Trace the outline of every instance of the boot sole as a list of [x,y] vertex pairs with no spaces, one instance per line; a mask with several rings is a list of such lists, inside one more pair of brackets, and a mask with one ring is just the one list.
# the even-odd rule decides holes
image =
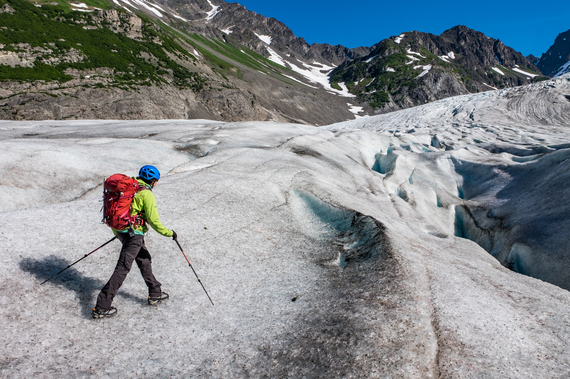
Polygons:
[[113,315],[93,315],[93,319],[109,318],[115,316],[115,314],[111,314]]
[[116,310],[114,313],[106,314],[104,314],[92,313],[92,318],[95,319],[107,318],[115,316],[117,314]]
[[148,304],[151,305],[156,305],[160,302],[162,302],[168,300],[168,297],[167,299],[157,300],[148,300]]

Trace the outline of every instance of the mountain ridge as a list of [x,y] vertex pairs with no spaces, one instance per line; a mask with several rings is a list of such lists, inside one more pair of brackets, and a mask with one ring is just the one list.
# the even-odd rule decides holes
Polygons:
[[[280,21],[257,14],[236,3],[206,0],[164,0],[133,3],[119,0],[112,4],[99,0],[53,6],[40,0],[35,0],[36,12],[59,12],[55,18],[101,33],[110,28],[120,40],[122,35],[131,38],[129,44],[144,44],[138,56],[128,59],[143,59],[152,73],[152,79],[136,70],[144,80],[125,73],[131,70],[107,65],[93,67],[99,58],[86,53],[86,42],[77,40],[75,45],[54,52],[48,44],[62,45],[61,36],[54,36],[43,44],[18,47],[29,42],[24,37],[0,49],[0,71],[23,71],[22,67],[39,68],[52,76],[31,76],[31,69],[21,81],[8,80],[0,83],[1,119],[79,118],[204,118],[229,121],[270,120],[322,125],[361,116],[392,111],[459,94],[520,85],[528,82],[528,78],[539,76],[538,69],[519,53],[496,40],[491,44],[485,35],[463,26],[457,26],[438,36],[415,31],[401,34],[405,48],[396,43],[401,37],[393,36],[372,46],[349,49],[340,45],[308,44]],[[397,69],[382,62],[365,62],[378,56],[397,63],[402,72],[394,75],[389,71]],[[1,0],[0,5],[17,11],[19,0]],[[489,70],[493,60],[508,66]],[[10,11],[0,13],[0,18],[17,17]],[[104,55],[123,54],[110,47]],[[35,55],[47,55],[39,67]],[[105,3],[109,10],[97,10]],[[52,52],[39,54],[37,48]],[[372,63],[362,69],[363,62]],[[167,50],[165,55],[157,49]]]
[[556,38],[553,44],[537,61],[537,65],[545,75],[556,77],[564,74],[570,72],[570,30],[559,34]]
[[377,114],[423,104],[446,97],[522,85],[537,80],[542,80],[539,69],[520,53],[506,46],[501,42],[462,25],[458,25],[437,35],[415,31],[403,33],[384,40],[373,46],[368,56],[344,63],[332,72],[331,77],[332,82],[346,82],[351,92],[357,95],[360,102],[367,103]]

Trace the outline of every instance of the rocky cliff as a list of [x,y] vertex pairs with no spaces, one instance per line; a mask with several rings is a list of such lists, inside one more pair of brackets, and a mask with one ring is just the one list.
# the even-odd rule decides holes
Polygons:
[[351,93],[358,95],[359,101],[366,103],[374,112],[379,113],[421,104],[450,96],[516,86],[528,83],[539,78],[538,68],[520,53],[506,46],[501,42],[464,26],[457,26],[446,31],[439,36],[415,31],[406,33],[384,40],[372,47],[371,52],[368,56],[346,62],[331,73],[331,80],[336,83],[342,83],[347,86]]
[[537,63],[538,67],[544,75],[553,76],[558,76],[568,72],[570,72],[570,30],[559,34],[554,43],[540,58]]
[[324,44],[307,44],[280,21],[257,14],[238,4],[215,0],[162,0],[135,3],[121,0],[93,5],[64,2],[33,4],[25,0],[0,0],[0,106],[0,119],[113,118],[117,119],[158,118],[204,118],[229,121],[260,120],[284,121],[321,125],[354,118],[408,107],[455,95],[521,85],[538,79],[538,69],[524,57],[499,41],[462,26],[455,27],[438,36],[419,32],[409,32],[382,41],[374,46],[352,49]]
[[[39,8],[24,0],[12,0],[0,6],[0,23],[5,26],[0,32],[0,85],[0,118],[20,120],[27,119],[107,118],[118,119],[204,118],[231,121],[251,120],[296,122],[319,125],[353,118],[346,99],[309,84],[304,77],[236,42],[228,43],[223,40],[223,33],[209,24],[200,8],[194,13],[203,20],[190,23],[164,5],[160,6],[160,22],[143,13],[135,14],[120,8],[98,10],[93,7],[81,10],[89,12],[70,12],[59,5],[44,4]],[[179,28],[187,33],[177,31],[175,20],[194,27],[193,33],[186,27]]]
[[214,36],[225,38],[229,41],[245,46],[263,55],[268,56],[267,50],[263,38],[271,39],[271,47],[282,53],[310,62],[315,61],[329,65],[338,65],[348,60],[367,55],[370,51],[370,47],[362,47],[350,49],[340,45],[335,46],[327,44],[315,44],[309,45],[303,38],[297,37],[286,25],[274,18],[261,15],[247,9],[238,3],[228,3],[222,0],[189,0],[184,2],[177,0],[161,0],[161,4],[170,7],[185,18],[192,22],[188,26],[181,23],[179,27],[193,29],[199,28],[204,32]]

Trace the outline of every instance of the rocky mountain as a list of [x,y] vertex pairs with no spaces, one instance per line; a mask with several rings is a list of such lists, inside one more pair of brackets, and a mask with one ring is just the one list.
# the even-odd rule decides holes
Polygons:
[[501,42],[464,26],[457,26],[446,31],[439,36],[415,31],[401,34],[382,41],[372,47],[370,55],[344,63],[331,73],[331,83],[344,83],[350,92],[358,96],[359,101],[367,104],[376,114],[422,104],[450,96],[523,85],[542,78],[537,67],[521,54]]
[[538,62],[540,58],[533,55],[534,54],[530,54],[526,57],[529,62],[536,65]]
[[186,25],[182,23],[177,26],[191,30],[199,28],[204,31],[211,33],[210,36],[223,38],[229,42],[241,44],[265,56],[269,56],[266,46],[270,44],[273,49],[291,58],[298,58],[307,62],[314,61],[328,65],[338,65],[348,60],[367,55],[370,51],[370,47],[360,47],[353,50],[340,45],[334,46],[326,44],[314,44],[310,45],[302,38],[296,37],[286,25],[272,17],[268,18],[247,9],[238,3],[228,3],[224,1],[214,0],[215,4],[209,0],[162,0],[161,4],[168,6],[187,19],[192,22]]
[[[197,6],[193,14],[196,21],[186,19],[167,6],[148,2],[120,3],[123,7],[97,0],[80,3],[31,3],[25,0],[0,0],[0,42],[0,119],[59,119],[74,118],[103,119],[202,118],[233,121],[246,120],[284,121],[319,125],[353,118],[355,102],[328,86],[327,74],[333,67],[289,57],[297,65],[288,66],[269,46],[271,42],[255,36],[256,41],[267,45],[262,51],[267,55],[274,54],[270,60],[225,34],[210,23],[216,8],[212,7],[208,13]],[[335,49],[318,47],[322,53]]]
[[520,85],[539,79],[538,69],[519,53],[495,40],[462,26],[455,27],[438,36],[417,32],[404,33],[381,42],[372,47],[349,48],[324,44],[309,44],[276,19],[263,17],[238,4],[215,0],[142,0],[135,2],[124,0],[86,0],[82,2],[46,2],[42,0],[0,0],[0,106],[0,119],[132,119],[199,118],[230,121],[254,120],[281,121],[321,125],[412,106],[455,95]]
[[570,72],[570,30],[566,31],[566,32],[559,34],[554,43],[540,58],[537,63],[538,67],[544,75],[555,77]]

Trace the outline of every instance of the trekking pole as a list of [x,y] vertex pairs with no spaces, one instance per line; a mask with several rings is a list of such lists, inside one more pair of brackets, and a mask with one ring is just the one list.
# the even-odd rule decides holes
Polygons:
[[202,287],[208,298],[212,304],[213,306],[214,304],[208,293],[205,288],[198,276],[187,257],[177,239],[174,239],[187,261],[190,267],[194,273],[198,281]]
[[105,243],[96,249],[85,255],[80,259],[73,263],[69,265],[64,269],[59,272],[46,280],[39,285],[42,285],[53,278],[57,276],[71,267],[77,263],[93,253],[98,250],[105,246],[117,238],[116,236],[110,240]]

